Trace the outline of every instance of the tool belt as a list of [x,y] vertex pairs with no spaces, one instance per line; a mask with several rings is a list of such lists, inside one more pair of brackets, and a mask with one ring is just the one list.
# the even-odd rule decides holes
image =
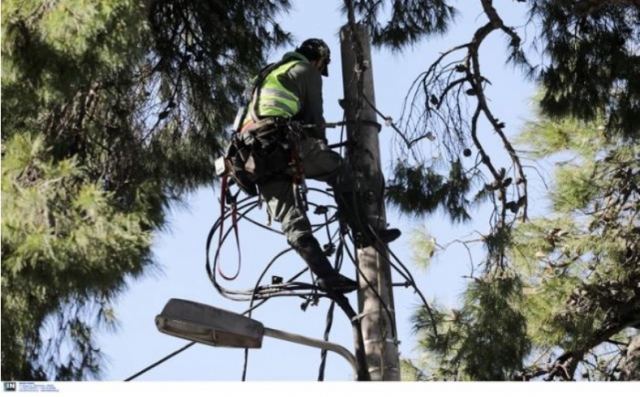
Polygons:
[[[238,133],[234,134],[223,158],[224,164],[223,174],[227,173],[245,193],[251,196],[258,195],[257,184],[274,176],[287,174],[291,167],[291,134],[299,133],[287,119],[277,118],[267,118],[247,125]],[[221,165],[215,164],[220,175]]]

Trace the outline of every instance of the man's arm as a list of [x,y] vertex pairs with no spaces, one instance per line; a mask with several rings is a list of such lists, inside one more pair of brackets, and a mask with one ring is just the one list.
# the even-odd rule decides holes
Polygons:
[[300,114],[295,118],[306,124],[313,124],[317,126],[306,131],[309,136],[326,141],[326,132],[324,126],[325,121],[323,115],[322,78],[320,72],[310,65],[301,63],[290,69],[289,75],[296,85],[299,96],[302,103]]

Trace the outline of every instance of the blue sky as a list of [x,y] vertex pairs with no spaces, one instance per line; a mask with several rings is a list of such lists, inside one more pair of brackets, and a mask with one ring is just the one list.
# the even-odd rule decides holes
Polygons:
[[[120,296],[115,307],[121,325],[116,332],[103,332],[98,340],[109,361],[104,374],[104,380],[122,380],[188,342],[160,333],[155,329],[154,318],[170,298],[188,299],[238,312],[246,310],[249,304],[232,302],[219,295],[208,280],[205,270],[205,241],[208,231],[219,215],[218,190],[212,186],[200,189],[171,211],[167,230],[157,233],[152,248],[160,269],[137,280],[131,280],[127,291]],[[403,236],[391,245],[391,249],[408,265],[427,298],[449,306],[457,304],[469,271],[467,252],[459,245],[437,254],[429,268],[418,268],[411,263],[410,238],[414,229],[425,228],[441,243],[467,236],[475,231],[484,231],[488,212],[480,207],[473,223],[453,225],[439,213],[422,220],[401,216],[392,208],[387,208],[388,222],[404,231]],[[411,83],[441,51],[470,40],[474,30],[486,20],[479,8],[479,2],[459,1],[460,14],[455,25],[446,36],[431,39],[401,53],[373,50],[373,67],[377,105],[382,112],[395,118],[399,117],[402,101]],[[298,0],[289,14],[281,16],[282,26],[294,34],[296,43],[310,37],[322,37],[332,49],[330,76],[324,79],[325,119],[338,122],[343,116],[337,102],[343,96],[338,31],[346,20],[339,12],[341,1]],[[536,87],[505,62],[507,38],[497,34],[484,43],[480,51],[484,74],[493,82],[488,91],[492,107],[499,118],[506,122],[508,132],[512,137],[520,131],[525,121],[532,118],[531,99]],[[242,374],[243,350],[196,345],[137,379],[147,381],[192,381],[239,380]],[[320,350],[266,338],[262,349],[250,351],[247,380],[313,381],[317,378]],[[326,300],[304,311],[300,309],[301,300],[294,298],[272,299],[255,312],[254,317],[269,327],[322,339],[328,305]],[[249,289],[272,255],[287,247],[284,237],[262,231],[244,221],[240,227],[243,256],[240,278],[227,286],[236,289]],[[394,292],[401,356],[418,359],[415,336],[411,331],[410,318],[419,303],[418,296],[408,289],[396,288]],[[329,353],[325,375],[326,380],[352,380],[352,369],[342,357]],[[352,350],[353,344],[350,325],[342,313],[336,312],[330,340]],[[523,25],[526,6],[516,2],[500,1],[499,10],[509,25]],[[290,254],[275,266],[273,273],[288,278],[304,266],[297,256]],[[393,154],[390,140],[395,132],[387,127],[380,133],[382,162],[388,174]],[[236,265],[235,246],[231,241],[223,254],[223,267],[227,273],[233,273]],[[484,128],[482,140],[493,143],[495,152],[499,152],[497,138]],[[265,208],[252,212],[254,220],[267,223]],[[345,263],[343,273],[354,278],[355,271],[351,264]],[[291,48],[284,48],[272,54],[271,60],[276,60]],[[338,141],[338,132],[329,131],[329,140]],[[351,293],[351,303],[357,307],[356,295]],[[533,193],[541,194],[534,181]]]

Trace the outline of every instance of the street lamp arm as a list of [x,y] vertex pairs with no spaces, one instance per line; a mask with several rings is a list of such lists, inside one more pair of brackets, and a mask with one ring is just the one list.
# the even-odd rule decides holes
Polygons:
[[301,344],[335,352],[346,359],[352,366],[355,374],[357,374],[358,370],[355,356],[350,351],[344,347],[333,343],[296,334],[289,333],[284,331],[264,327],[264,335],[291,342]]

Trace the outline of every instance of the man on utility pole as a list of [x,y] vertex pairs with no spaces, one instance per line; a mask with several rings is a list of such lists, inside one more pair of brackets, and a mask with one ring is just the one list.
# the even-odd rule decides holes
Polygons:
[[[364,217],[361,221],[374,235],[376,231],[386,229],[386,218],[383,195],[384,189],[384,178],[381,170],[378,133],[381,127],[376,121],[375,103],[369,34],[363,25],[346,25],[340,30],[344,91],[344,107],[346,112],[348,143],[348,160],[353,171],[355,182],[355,189]],[[386,244],[382,239],[375,239],[366,245],[358,247],[357,254],[359,270],[359,310],[367,364],[371,380],[400,380],[399,360],[391,275]]]
[[266,203],[270,216],[281,224],[282,230],[291,246],[302,258],[317,277],[318,286],[333,293],[343,294],[357,290],[357,283],[341,274],[333,268],[313,234],[306,212],[306,193],[305,177],[327,182],[333,189],[340,219],[349,226],[359,246],[371,245],[377,238],[389,242],[397,238],[400,233],[397,229],[376,229],[374,234],[366,227],[361,227],[364,215],[353,191],[353,179],[341,156],[327,146],[322,99],[322,76],[328,76],[328,66],[330,62],[330,49],[323,40],[313,38],[306,40],[295,50],[284,55],[283,59],[264,68],[255,80],[249,105],[240,112],[235,124],[236,133],[232,142],[233,153],[228,153],[232,178],[250,194],[258,194],[255,187],[249,188],[245,181],[254,182]]
[[[326,43],[318,39],[305,40],[294,52],[286,54],[281,61],[264,68],[254,83],[250,103],[234,123],[236,133],[225,159],[229,166],[221,167],[250,195],[260,194],[265,200],[270,216],[280,223],[289,243],[318,278],[318,284],[347,312],[352,312],[343,294],[359,289],[359,316],[349,315],[352,323],[362,325],[362,341],[357,334],[357,356],[363,343],[366,356],[366,370],[371,376],[359,375],[359,379],[386,380],[399,380],[399,365],[390,273],[385,245],[400,236],[400,230],[387,228],[382,198],[384,180],[381,172],[377,134],[381,128],[369,103],[374,101],[368,36],[362,30],[352,35],[347,27],[341,31],[345,100],[348,137],[348,163],[328,147],[322,110],[321,75],[327,76],[331,53]],[[338,273],[331,265],[313,234],[307,215],[302,190],[305,177],[323,181],[332,186],[341,223],[349,226],[358,250],[359,284]],[[362,48],[362,56],[357,56],[353,48]]]

